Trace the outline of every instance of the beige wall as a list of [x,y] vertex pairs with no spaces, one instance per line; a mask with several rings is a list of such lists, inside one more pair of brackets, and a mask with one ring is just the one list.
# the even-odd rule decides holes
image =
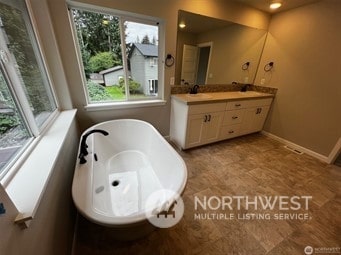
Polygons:
[[48,184],[34,218],[28,229],[20,229],[14,222],[17,212],[14,206],[9,199],[6,199],[7,195],[0,186],[0,196],[1,202],[5,202],[6,214],[0,217],[0,227],[1,231],[0,246],[0,253],[6,255],[53,255],[70,254],[71,252],[76,215],[76,211],[72,201],[71,192],[71,186],[75,161],[78,145],[78,131],[74,120],[62,149],[52,173]]
[[[69,23],[66,2],[65,0],[46,0],[48,1],[55,34],[57,39],[62,60],[73,104],[78,110],[78,116],[81,129],[83,130],[93,124],[105,120],[120,118],[135,118],[149,121],[164,135],[169,135],[169,124],[170,108],[169,104],[170,88],[169,82],[171,77],[174,77],[174,66],[170,68],[165,68],[165,98],[168,102],[166,106],[149,107],[121,110],[108,110],[104,111],[88,112],[83,109],[86,102],[81,80],[82,78],[78,64],[73,40]],[[270,16],[249,7],[242,7],[240,4],[218,0],[155,0],[144,1],[143,4],[138,0],[123,1],[119,0],[84,0],[78,2],[88,3],[120,10],[132,12],[161,18],[165,20],[166,37],[165,40],[165,54],[169,53],[176,56],[176,48],[177,16],[179,8],[185,10],[210,16],[226,19],[243,24],[263,28],[267,28]]]
[[[269,34],[256,80],[256,84],[260,84],[260,80],[264,77],[266,85],[278,88],[278,93],[271,112],[265,127],[266,131],[323,155],[328,156],[341,135],[341,39],[340,29],[341,25],[341,0],[325,0],[316,3],[278,14],[272,17],[269,29]],[[266,74],[262,69],[265,64],[270,61],[274,62],[273,72]]]

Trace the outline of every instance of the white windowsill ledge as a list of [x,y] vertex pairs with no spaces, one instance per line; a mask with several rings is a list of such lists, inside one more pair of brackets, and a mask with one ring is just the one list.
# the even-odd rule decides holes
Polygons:
[[63,145],[72,123],[75,117],[76,110],[68,110],[60,113],[54,122],[41,139],[10,182],[5,187],[5,189],[13,203],[16,207],[19,213],[15,221],[23,227],[28,227],[30,219],[33,219],[45,190],[55,164],[56,160]]
[[150,107],[157,106],[161,106],[166,105],[167,101],[160,99],[158,100],[151,100],[131,101],[115,102],[107,103],[103,103],[89,104],[85,106],[84,105],[85,110],[90,111],[107,110],[124,109],[131,108]]

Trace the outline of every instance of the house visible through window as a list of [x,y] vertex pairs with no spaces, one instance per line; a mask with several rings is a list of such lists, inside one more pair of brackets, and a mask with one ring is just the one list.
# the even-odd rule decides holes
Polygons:
[[89,104],[114,101],[123,101],[156,99],[160,98],[157,86],[153,85],[153,90],[150,89],[150,79],[159,80],[160,73],[158,60],[160,49],[159,41],[160,27],[160,23],[154,20],[138,18],[115,13],[115,11],[107,10],[105,14],[95,11],[84,10],[78,7],[71,7],[70,11],[72,17],[77,38],[75,38],[78,42],[84,70],[84,75],[86,79],[86,88]]
[[24,0],[0,0],[0,55],[1,59],[0,70],[0,155],[0,174],[4,169],[8,169],[29,142],[39,135],[46,125],[51,115],[57,108],[56,104],[35,38]]

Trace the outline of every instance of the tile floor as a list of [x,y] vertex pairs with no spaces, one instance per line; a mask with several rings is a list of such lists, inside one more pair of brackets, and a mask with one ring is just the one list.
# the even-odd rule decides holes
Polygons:
[[[325,164],[305,154],[299,155],[284,148],[280,143],[260,134],[250,135],[189,150],[179,152],[186,162],[188,170],[188,183],[183,198],[185,205],[185,213],[181,221],[174,227],[166,229],[157,229],[143,239],[128,242],[116,241],[111,238],[110,229],[93,224],[79,216],[74,251],[74,255],[141,254],[197,254],[201,255],[244,254],[251,255],[266,254],[271,255],[280,254],[304,254],[304,248],[309,245],[315,248],[334,248],[340,252],[341,240],[341,167]],[[200,220],[194,219],[194,200],[195,196],[201,199],[205,196],[233,196],[237,195],[254,197],[259,195],[268,196],[312,196],[306,211],[304,207],[304,200],[301,204],[303,209],[296,211],[292,210],[288,211],[280,210],[277,205],[273,211],[256,210],[251,206],[247,211],[243,203],[239,211],[235,205],[227,212],[234,215],[236,219],[216,219]],[[295,219],[281,220],[273,220],[274,214],[291,213],[295,215],[306,213],[312,219],[304,220]],[[252,214],[259,215],[271,214],[271,219],[237,219],[237,215]],[[208,211],[199,211],[203,214]],[[223,209],[217,209],[224,213]]]

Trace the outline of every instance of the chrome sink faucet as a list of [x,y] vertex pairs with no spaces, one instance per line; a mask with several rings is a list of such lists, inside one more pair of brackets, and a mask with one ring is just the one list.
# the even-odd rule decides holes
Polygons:
[[83,164],[87,162],[85,158],[86,155],[88,155],[88,149],[87,151],[88,145],[86,143],[87,137],[92,134],[95,133],[100,133],[105,136],[109,135],[110,134],[106,131],[99,129],[94,129],[85,133],[82,137],[80,148],[80,153],[78,157],[80,160],[80,164]]

